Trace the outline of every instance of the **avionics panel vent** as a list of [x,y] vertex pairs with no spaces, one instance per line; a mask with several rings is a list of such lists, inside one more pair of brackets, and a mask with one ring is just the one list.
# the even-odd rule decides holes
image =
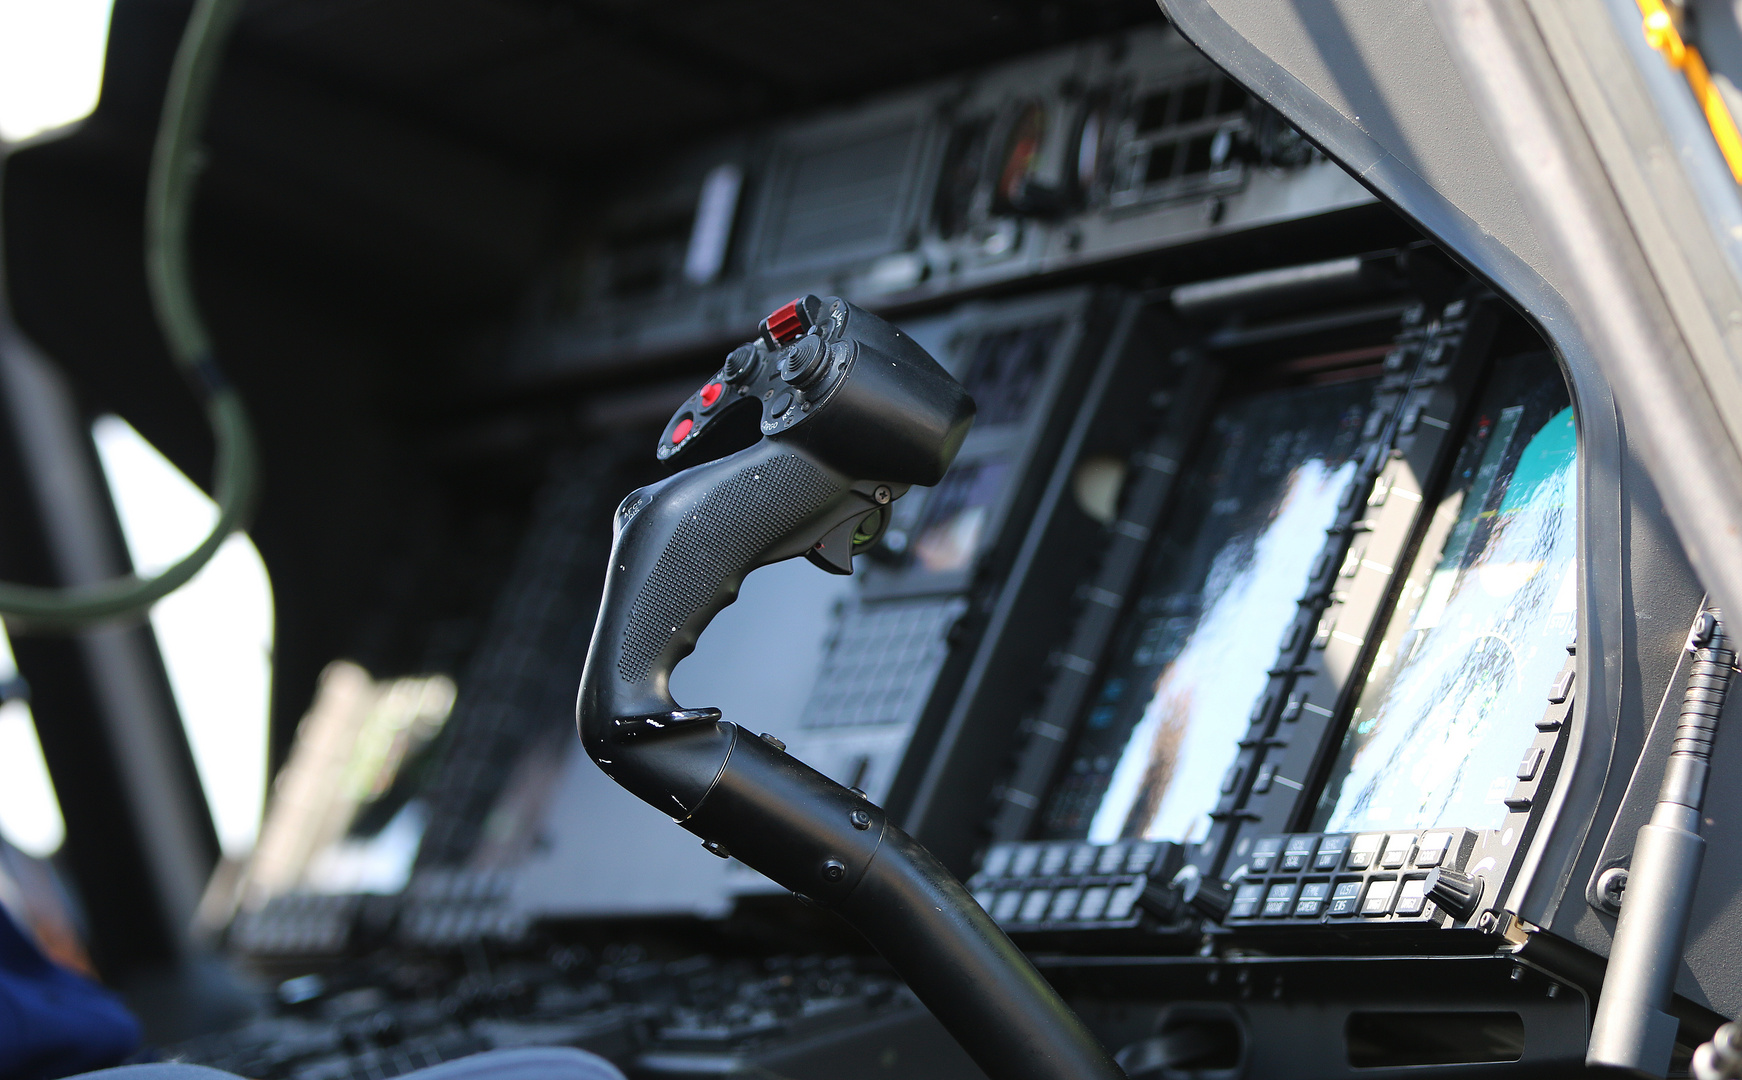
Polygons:
[[899,246],[922,129],[918,121],[910,119],[895,126],[859,132],[850,140],[793,147],[777,184],[766,239],[765,269],[773,271],[791,270],[881,254]]

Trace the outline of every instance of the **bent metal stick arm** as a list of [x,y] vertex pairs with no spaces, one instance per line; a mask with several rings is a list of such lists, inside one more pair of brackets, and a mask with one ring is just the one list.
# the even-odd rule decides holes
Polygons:
[[699,837],[715,854],[734,856],[784,886],[838,912],[865,935],[993,1080],[1111,1080],[1123,1074],[1066,1004],[934,856],[886,820],[883,810],[788,755],[778,740],[750,735],[711,709],[681,709],[669,694],[668,677],[715,615],[734,600],[744,577],[757,567],[800,555],[835,573],[851,573],[851,553],[872,543],[887,520],[887,504],[912,486],[940,480],[971,425],[974,407],[963,388],[913,342],[884,321],[839,299],[806,297],[769,316],[758,341],[733,351],[722,370],[675,415],[660,443],[660,458],[682,460],[718,417],[740,406],[761,407],[763,439],[749,449],[691,468],[632,494],[620,506],[601,608],[580,689],[576,718],[586,749],[607,775]]

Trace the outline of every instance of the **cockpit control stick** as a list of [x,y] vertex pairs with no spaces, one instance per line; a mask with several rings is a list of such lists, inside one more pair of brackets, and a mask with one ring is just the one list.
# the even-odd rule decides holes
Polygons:
[[612,559],[579,693],[577,721],[586,750],[610,777],[699,837],[714,854],[734,857],[802,896],[838,912],[873,944],[993,1080],[1114,1080],[1122,1073],[1081,1021],[949,872],[870,801],[798,761],[774,738],[752,736],[711,708],[685,709],[669,694],[669,675],[753,569],[799,555],[837,573],[851,573],[851,555],[873,543],[886,520],[887,505],[911,486],[937,484],[964,440],[975,409],[965,390],[914,342],[888,323],[840,299],[807,296],[783,307],[674,415],[659,443],[660,459],[681,461],[722,414],[746,402],[760,405],[762,439],[750,448],[696,466],[628,495],[617,511]]
[[1646,1076],[1667,1076],[1679,1024],[1669,1010],[1705,848],[1699,827],[1718,724],[1737,659],[1727,639],[1718,612],[1704,610],[1696,618],[1688,639],[1689,675],[1674,740],[1652,817],[1637,833],[1625,893],[1592,1026],[1586,1064]]

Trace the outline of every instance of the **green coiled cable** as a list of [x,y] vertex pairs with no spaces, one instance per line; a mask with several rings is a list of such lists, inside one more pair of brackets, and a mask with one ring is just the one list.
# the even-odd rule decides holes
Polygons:
[[133,574],[94,584],[55,589],[0,582],[0,614],[32,628],[72,629],[138,614],[191,579],[213,556],[229,536],[247,525],[256,501],[259,470],[253,435],[242,400],[217,366],[193,296],[188,267],[187,231],[195,183],[202,164],[198,141],[226,42],[243,0],[196,0],[174,61],[151,161],[145,220],[146,271],[155,311],[172,358],[201,397],[215,440],[214,493],[220,516],[210,534],[188,555],[153,578],[141,578]]

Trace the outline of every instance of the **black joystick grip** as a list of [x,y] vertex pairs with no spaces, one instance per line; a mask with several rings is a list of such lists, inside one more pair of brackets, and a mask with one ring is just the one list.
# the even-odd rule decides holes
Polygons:
[[[680,822],[690,816],[715,782],[730,745],[716,709],[681,709],[669,695],[668,678],[717,613],[735,600],[743,579],[753,569],[800,555],[836,573],[850,573],[855,539],[875,536],[888,504],[915,484],[934,485],[948,469],[973,420],[973,404],[963,388],[914,342],[888,323],[843,301],[806,297],[782,309],[784,341],[769,339],[735,349],[720,377],[708,383],[675,415],[659,448],[666,457],[683,450],[721,410],[742,401],[762,404],[764,438],[755,445],[631,493],[620,506],[602,602],[582,681],[577,716],[586,748],[610,776]],[[798,355],[808,388],[795,392],[786,383]],[[740,381],[729,386],[725,371],[738,372]],[[810,362],[819,355],[834,357],[826,366]]]
[[888,323],[839,299],[806,296],[770,315],[758,339],[730,352],[720,371],[672,416],[658,445],[662,460],[696,460],[707,431],[728,411],[760,407],[762,440],[749,449],[693,467],[630,495],[620,506],[599,616],[580,687],[576,716],[585,748],[609,776],[695,834],[716,854],[735,856],[780,884],[838,912],[864,934],[990,1076],[1003,1080],[1114,1080],[1121,1075],[1111,1058],[1014,945],[935,858],[888,821],[879,807],[795,759],[773,740],[751,737],[712,708],[682,708],[669,694],[669,674],[753,569],[802,554],[827,571],[851,573],[851,556],[873,540],[887,520],[887,505],[914,484],[935,485],[953,460],[972,421],[973,405],[965,390],[912,341]]

